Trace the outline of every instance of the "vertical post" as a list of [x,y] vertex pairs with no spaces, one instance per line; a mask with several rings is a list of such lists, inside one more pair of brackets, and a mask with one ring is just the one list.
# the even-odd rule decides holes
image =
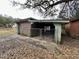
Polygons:
[[16,31],[18,35],[18,23],[16,23]]
[[56,43],[60,43],[61,41],[61,33],[62,31],[61,24],[56,24],[58,23],[54,24],[55,26],[55,34],[54,38]]
[[20,30],[19,25],[21,25],[17,23],[17,28],[16,26],[17,32],[17,34],[20,34]]

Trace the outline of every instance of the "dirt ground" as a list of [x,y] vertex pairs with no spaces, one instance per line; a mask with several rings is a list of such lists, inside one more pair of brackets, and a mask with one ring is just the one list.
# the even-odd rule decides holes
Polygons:
[[6,38],[1,39],[3,38],[0,39],[0,59],[79,59],[79,40],[73,39],[72,39],[69,37],[63,37],[63,43],[60,45],[58,45],[53,42],[41,40],[36,39],[22,36],[16,35],[12,35],[14,36],[10,36]]
[[63,39],[63,43],[60,45],[59,46],[62,52],[64,53],[67,58],[68,59],[79,59],[79,39],[74,39],[70,37],[64,36],[66,37],[61,38]]

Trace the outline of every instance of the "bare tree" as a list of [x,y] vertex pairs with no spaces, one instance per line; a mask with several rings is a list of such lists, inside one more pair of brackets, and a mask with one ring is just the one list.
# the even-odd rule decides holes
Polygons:
[[[12,0],[14,6],[15,5],[20,5],[24,8],[29,8],[34,9],[32,8],[37,9],[46,16],[48,15],[53,16],[56,14],[54,13],[58,11],[56,8],[57,5],[61,5],[61,9],[60,16],[59,17],[68,18],[72,18],[75,14],[77,10],[78,12],[79,6],[79,1],[77,0],[25,0],[27,1],[23,4],[19,2],[13,1]],[[64,16],[65,17],[63,17],[63,16]]]
[[76,18],[76,14],[79,14],[77,13],[79,9],[79,1],[77,0],[73,0],[73,1],[66,3],[65,3],[61,6],[63,7],[60,13],[60,17],[67,18]]

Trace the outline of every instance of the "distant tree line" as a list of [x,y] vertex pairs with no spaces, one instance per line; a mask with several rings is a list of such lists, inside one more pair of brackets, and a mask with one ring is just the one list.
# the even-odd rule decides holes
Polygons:
[[16,20],[11,17],[7,17],[0,15],[0,27],[4,27],[8,28],[9,27],[10,28],[14,25],[15,21]]

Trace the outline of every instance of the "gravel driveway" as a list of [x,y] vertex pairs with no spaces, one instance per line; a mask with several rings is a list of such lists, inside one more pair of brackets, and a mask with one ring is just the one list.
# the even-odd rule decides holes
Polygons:
[[14,36],[11,36],[1,39],[0,44],[0,59],[47,59],[58,58],[54,56],[56,55],[59,56],[59,55],[63,55],[58,48],[57,45],[51,42],[47,42],[42,40],[32,39],[34,38],[25,37],[17,35],[12,35]]
[[[78,57],[79,51],[79,44],[78,46],[79,42],[78,43],[79,40],[74,40],[76,41],[72,40],[71,41],[70,45],[69,42],[66,40],[64,42],[62,45],[56,45],[55,43],[41,40],[36,39],[22,36],[16,35],[12,35],[14,36],[5,37],[7,38],[0,39],[0,59],[79,59],[79,55]],[[67,38],[65,39],[69,39],[70,38],[65,37]],[[75,45],[72,45],[73,44]]]

